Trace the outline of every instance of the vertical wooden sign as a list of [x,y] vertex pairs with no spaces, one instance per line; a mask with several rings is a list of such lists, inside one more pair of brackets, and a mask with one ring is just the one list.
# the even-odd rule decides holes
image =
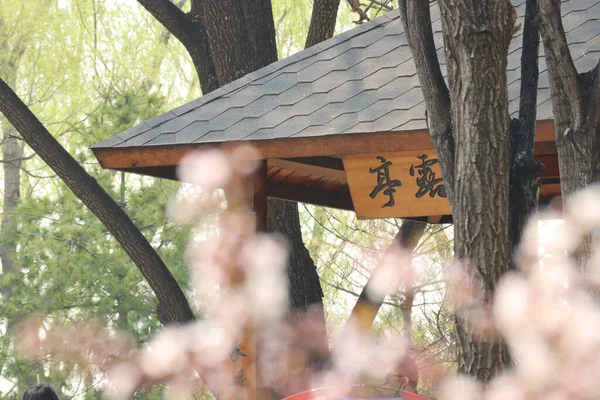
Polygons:
[[257,396],[256,373],[256,353],[254,331],[253,327],[246,326],[239,338],[233,341],[227,362],[229,364],[225,369],[224,382],[222,383],[224,391],[222,398],[228,400],[256,400]]
[[435,150],[431,149],[399,152],[387,152],[344,156],[343,161],[348,183],[356,214],[359,219],[418,217],[446,215],[451,214],[450,207],[446,197],[446,192]]
[[[240,334],[230,345],[229,357],[226,361],[222,372],[221,383],[222,394],[218,397],[223,400],[256,400],[263,397],[264,389],[259,387],[258,380],[258,364],[256,336],[256,327],[251,321],[244,325]],[[266,184],[267,174],[267,161],[261,161],[257,171],[251,179],[247,179],[237,182],[237,186],[227,189],[225,193],[233,193],[237,195],[228,197],[228,210],[237,212],[242,211],[251,213],[255,218],[257,232],[266,232],[267,204]],[[231,276],[230,284],[233,288],[242,286],[246,276]]]

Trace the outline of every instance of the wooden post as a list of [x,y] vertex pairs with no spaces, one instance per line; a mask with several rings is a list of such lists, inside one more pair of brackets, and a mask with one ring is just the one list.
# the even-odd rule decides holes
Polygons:
[[[267,160],[265,160],[260,162],[260,164],[255,172],[253,182],[254,196],[253,203],[256,220],[256,226],[257,232],[267,232],[267,226],[268,199],[267,192]],[[265,387],[257,380],[255,399],[258,400],[265,400],[269,398],[269,391],[267,387]],[[254,369],[255,379],[258,379],[261,365],[260,366],[261,361],[257,356],[255,359]],[[256,341],[254,345],[255,354],[258,354]]]
[[[258,367],[256,337],[256,326],[250,324],[243,328],[243,332],[231,345],[230,362],[225,369],[225,374],[223,382],[224,400],[261,400],[267,398],[268,391],[264,388],[259,387],[258,380]],[[266,232],[267,224],[267,164],[266,160],[260,163],[252,178],[235,184],[229,192],[233,194],[228,200],[228,209],[236,211],[244,210],[248,211],[253,210],[256,221],[256,232]]]

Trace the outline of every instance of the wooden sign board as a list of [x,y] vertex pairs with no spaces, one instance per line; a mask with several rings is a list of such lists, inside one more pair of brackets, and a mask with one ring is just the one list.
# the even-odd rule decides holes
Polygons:
[[392,218],[421,217],[450,215],[451,211],[447,198],[436,153],[432,149],[397,152],[387,152],[344,156],[343,161],[350,191],[356,214],[359,219]]

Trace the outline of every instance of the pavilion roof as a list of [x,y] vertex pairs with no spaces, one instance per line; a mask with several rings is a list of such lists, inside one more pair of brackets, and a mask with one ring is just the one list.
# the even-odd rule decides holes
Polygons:
[[[335,135],[379,133],[426,129],[425,106],[410,49],[406,40],[398,10],[393,10],[380,17],[243,77],[189,103],[139,124],[95,146],[94,149],[123,148],[198,144],[241,140],[258,141],[271,139],[300,138]],[[571,0],[562,2],[563,23],[576,65],[581,72],[595,67],[600,50],[600,0]],[[522,34],[513,39],[508,55],[509,109],[514,114],[518,109],[520,82],[520,63]],[[549,84],[542,47],[540,50],[540,77],[538,93],[538,120],[552,119]],[[446,74],[439,9],[435,4],[431,9],[435,40],[443,73]],[[523,0],[514,1],[522,23],[525,5]]]

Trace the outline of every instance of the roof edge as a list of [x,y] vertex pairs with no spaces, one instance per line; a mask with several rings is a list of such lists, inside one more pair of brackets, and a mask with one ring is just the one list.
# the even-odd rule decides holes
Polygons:
[[[166,145],[131,147],[122,147],[92,148],[94,154],[104,169],[129,169],[153,167],[171,167],[177,165],[184,155],[193,150],[217,147],[227,149],[241,143],[250,143],[258,149],[263,159],[329,156],[340,156],[352,154],[433,149],[433,145],[428,130],[409,130],[401,131],[366,133],[338,134],[314,137],[303,137],[211,143]],[[552,120],[537,121],[535,144],[548,145],[554,149],[554,124]]]

